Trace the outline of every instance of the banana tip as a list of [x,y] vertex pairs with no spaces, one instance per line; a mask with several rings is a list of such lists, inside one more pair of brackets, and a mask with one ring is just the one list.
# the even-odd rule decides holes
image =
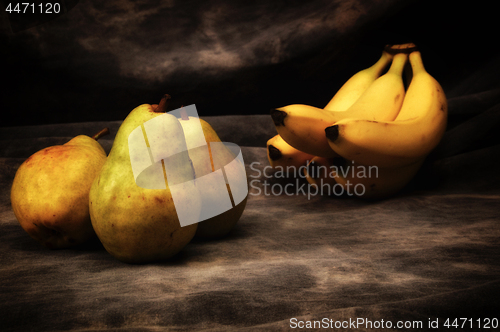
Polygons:
[[325,128],[325,134],[328,140],[332,141],[333,142],[338,138],[339,134],[339,130],[338,125],[335,125]]
[[282,156],[282,154],[280,150],[272,145],[269,145],[268,148],[269,156],[271,160],[275,161],[281,158]]
[[270,113],[276,127],[277,126],[284,126],[284,120],[287,115],[287,113],[286,112],[275,109],[271,109]]

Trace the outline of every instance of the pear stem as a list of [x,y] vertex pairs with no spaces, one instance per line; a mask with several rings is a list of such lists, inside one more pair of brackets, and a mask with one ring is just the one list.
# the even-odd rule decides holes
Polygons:
[[180,111],[181,119],[184,120],[189,120],[189,116],[188,116],[187,112],[183,106],[182,105]]
[[108,129],[107,127],[103,129],[97,133],[93,136],[92,135],[92,139],[95,139],[96,141],[103,136],[107,135],[111,132],[109,132],[109,127]]
[[167,94],[165,94],[162,98],[158,105],[158,107],[153,111],[156,113],[166,113],[168,104],[170,99],[171,99],[171,96]]

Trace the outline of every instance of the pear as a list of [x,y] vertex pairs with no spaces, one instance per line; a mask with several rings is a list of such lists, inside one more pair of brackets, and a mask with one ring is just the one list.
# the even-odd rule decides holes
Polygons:
[[11,202],[14,213],[20,224],[31,237],[47,247],[53,249],[67,248],[81,244],[96,236],[91,224],[88,202],[90,187],[106,160],[106,154],[102,146],[96,141],[100,137],[110,132],[107,127],[92,137],[81,135],[77,136],[63,145],[58,145],[45,148],[32,155],[20,165],[16,173],[11,189]]
[[[248,193],[248,186],[246,178],[244,166],[239,159],[235,159],[235,153],[226,147],[225,144],[212,144],[215,142],[221,142],[220,138],[210,124],[198,117],[189,116],[183,106],[180,111],[180,121],[184,132],[190,157],[192,161],[196,176],[198,188],[203,196],[204,206],[219,208],[222,207],[218,199],[227,193],[231,205],[227,206],[224,212],[199,222],[195,237],[202,239],[208,239],[219,238],[227,235],[234,227],[242,215],[247,203]],[[205,181],[200,181],[202,177],[222,168],[224,169],[225,185],[225,189]],[[236,192],[232,192],[230,185],[227,182],[227,178],[232,178],[233,190],[239,190],[244,197],[235,204],[235,196]]]
[[[200,210],[199,193],[194,180],[194,171],[188,155],[182,127],[175,116],[165,113],[170,96],[165,95],[158,105],[143,104],[133,109],[121,124],[106,162],[91,188],[89,198],[91,221],[97,235],[106,250],[118,260],[128,263],[143,263],[166,260],[177,254],[191,241],[196,231]],[[181,219],[192,221],[187,225],[181,225]],[[156,131],[150,128],[159,123],[161,128]],[[147,160],[148,152],[152,160]]]

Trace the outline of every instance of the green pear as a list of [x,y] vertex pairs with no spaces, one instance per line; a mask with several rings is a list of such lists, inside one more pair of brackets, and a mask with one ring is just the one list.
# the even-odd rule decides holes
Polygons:
[[92,137],[81,135],[77,136],[65,144],[45,148],[32,155],[20,165],[16,173],[11,190],[11,202],[14,213],[22,227],[31,237],[47,247],[53,249],[66,248],[81,244],[95,236],[91,223],[88,203],[90,187],[106,160],[106,152],[96,140],[110,131],[106,128]]
[[[175,116],[165,113],[169,96],[165,95],[158,105],[143,104],[131,111],[119,128],[107,160],[91,188],[89,199],[91,220],[96,233],[106,250],[117,259],[129,263],[144,263],[169,259],[183,249],[195,235],[200,209],[199,193],[194,181],[194,171],[188,156],[182,127]],[[149,161],[136,157],[147,150],[151,157],[148,167],[141,172],[141,163],[147,166]],[[153,131],[148,126],[159,122],[158,116],[162,116],[163,130]],[[189,220],[196,220],[191,224],[181,227],[180,216],[187,216]],[[185,151],[164,159],[160,159],[168,155],[172,155],[172,151]]]
[[190,155],[196,175],[198,188],[204,196],[204,204],[214,206],[220,204],[217,200],[223,192],[228,192],[232,206],[224,212],[199,222],[195,237],[204,239],[219,238],[228,234],[234,227],[242,215],[246,206],[248,195],[245,189],[245,197],[238,204],[234,204],[233,192],[226,180],[225,188],[221,188],[210,183],[200,181],[202,177],[223,167],[224,171],[224,176],[233,179],[233,189],[242,188],[248,189],[246,177],[243,180],[240,175],[245,174],[244,166],[239,159],[235,159],[235,154],[222,144],[215,145],[210,143],[217,142],[221,142],[220,138],[210,124],[204,120],[197,117],[193,117],[188,115],[185,109],[180,109],[181,116],[179,120],[183,128]]

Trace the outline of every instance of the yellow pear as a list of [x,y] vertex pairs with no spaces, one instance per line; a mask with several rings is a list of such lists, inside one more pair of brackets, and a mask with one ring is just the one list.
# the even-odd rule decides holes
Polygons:
[[[167,104],[170,97],[166,94],[158,105],[143,104],[131,111],[119,128],[108,158],[99,175],[95,180],[90,191],[90,212],[92,223],[96,233],[106,250],[117,259],[129,263],[143,263],[168,259],[178,253],[191,241],[196,231],[200,210],[199,193],[194,180],[195,175],[188,155],[182,127],[176,117],[166,113]],[[184,218],[194,222],[182,227],[181,222]]]
[[24,161],[17,171],[11,189],[11,204],[16,217],[23,228],[31,237],[47,247],[53,249],[65,248],[81,244],[95,236],[91,223],[88,203],[90,187],[106,160],[106,153],[96,139],[110,132],[106,128],[92,137],[81,135],[77,136],[65,144],[48,147],[37,152]]
[[[203,196],[203,205],[215,208],[222,208],[220,201],[221,195],[227,196],[227,205],[224,212],[199,222],[195,237],[204,239],[222,237],[228,234],[234,227],[242,215],[247,203],[248,193],[248,186],[245,173],[245,168],[241,160],[236,158],[236,154],[223,144],[215,131],[210,124],[196,116],[187,115],[186,108],[181,108],[180,113],[180,122],[183,128],[190,155],[196,175],[198,188]],[[214,170],[223,173],[225,181],[225,187],[221,188],[220,183],[201,181],[208,175],[213,175]],[[227,179],[231,179],[232,191]]]

